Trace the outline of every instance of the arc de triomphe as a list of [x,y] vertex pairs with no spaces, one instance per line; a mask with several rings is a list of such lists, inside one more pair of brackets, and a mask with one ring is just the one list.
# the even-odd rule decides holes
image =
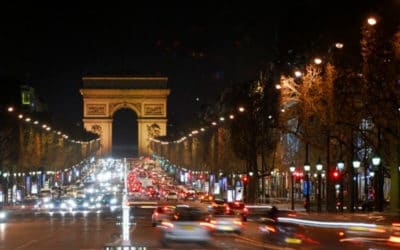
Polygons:
[[80,92],[83,97],[83,123],[86,130],[100,135],[101,143],[101,156],[107,156],[111,154],[112,150],[112,132],[113,116],[115,112],[123,108],[129,108],[137,114],[138,130],[138,152],[139,156],[148,155],[152,153],[149,146],[149,138],[167,134],[167,97],[171,91],[167,87],[168,77],[82,77],[83,87]]

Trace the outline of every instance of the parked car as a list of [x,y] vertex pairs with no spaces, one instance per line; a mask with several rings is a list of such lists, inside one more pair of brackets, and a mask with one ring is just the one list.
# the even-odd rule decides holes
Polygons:
[[162,223],[161,222],[169,218],[174,211],[175,207],[176,206],[172,206],[167,205],[163,206],[159,206],[155,208],[152,214],[152,225],[153,227],[158,225]]
[[207,245],[211,239],[212,225],[207,221],[208,215],[202,211],[198,208],[192,207],[177,207],[174,212],[170,217],[168,221],[161,222],[162,234],[161,242],[163,246],[167,246],[171,242],[194,242],[199,243],[203,245]]

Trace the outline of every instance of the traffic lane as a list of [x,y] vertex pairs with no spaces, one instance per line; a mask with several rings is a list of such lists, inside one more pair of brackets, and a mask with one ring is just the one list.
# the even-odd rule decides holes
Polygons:
[[[267,242],[263,241],[263,233],[258,229],[259,223],[251,220],[247,222],[243,222],[243,229],[241,235],[233,233],[219,233],[213,234],[210,245],[206,246],[200,246],[196,244],[192,244],[174,243],[167,247],[173,249],[177,248],[182,249],[197,248],[201,247],[201,249],[224,249],[228,248],[237,249],[281,249],[281,246],[277,246],[274,242]],[[144,246],[156,249],[159,248],[166,248],[161,245],[161,229],[158,227],[153,227],[151,224],[151,215],[152,211],[147,206],[143,207],[139,205],[134,207],[130,211],[134,216],[136,224],[135,228],[131,235],[131,239],[135,244],[137,246]],[[149,238],[150,234],[154,237]]]
[[194,243],[179,243],[175,242],[169,243],[167,247],[166,247],[161,244],[162,234],[162,229],[159,227],[152,227],[151,223],[147,220],[140,219],[136,222],[136,226],[131,235],[131,241],[134,245],[139,246],[144,246],[148,249],[229,249],[241,249],[245,250],[250,249],[267,249],[262,246],[262,242],[250,240],[245,237],[241,237],[234,233],[222,233],[212,234],[210,242],[208,245],[202,245]]
[[9,222],[0,224],[0,249],[102,249],[104,245],[107,241],[112,241],[112,236],[118,233],[119,229],[115,227],[115,219],[111,217],[107,218],[95,215],[86,217],[80,216],[73,217],[65,216],[55,216],[44,216],[13,220]]

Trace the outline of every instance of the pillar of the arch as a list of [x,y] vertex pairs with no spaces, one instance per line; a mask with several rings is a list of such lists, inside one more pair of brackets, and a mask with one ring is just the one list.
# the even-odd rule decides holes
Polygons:
[[163,119],[139,118],[137,119],[138,123],[138,154],[142,156],[145,155],[150,155],[153,153],[150,147],[150,138],[153,138],[159,136],[163,136],[167,134],[167,119]]
[[112,152],[112,118],[104,118],[100,119],[92,118],[85,118],[87,119],[83,119],[84,125],[85,130],[98,134],[100,137],[100,155],[104,157],[105,156],[110,156]]

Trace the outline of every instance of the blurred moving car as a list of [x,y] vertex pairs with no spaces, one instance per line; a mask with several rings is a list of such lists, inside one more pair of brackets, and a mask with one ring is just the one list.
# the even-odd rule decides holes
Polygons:
[[241,234],[243,228],[243,224],[240,217],[233,215],[215,215],[211,218],[210,222],[213,226],[213,231],[216,232],[233,232],[239,234]]
[[292,222],[285,222],[288,220],[280,220],[280,218],[290,218],[297,217],[297,212],[290,210],[279,210],[275,207],[273,207],[267,212],[266,217],[261,218],[261,225],[259,228],[264,234],[266,240],[278,245],[285,246],[301,246],[303,247],[308,246],[311,244],[317,244],[317,242],[308,237],[312,234],[310,234],[305,226]]
[[244,203],[240,201],[235,201],[233,202],[228,202],[226,208],[226,214],[234,215],[239,216],[242,218],[242,221],[247,221],[248,214],[248,210]]
[[171,242],[195,242],[203,245],[207,245],[211,239],[212,225],[207,221],[207,214],[200,210],[200,208],[192,207],[177,207],[174,212],[170,217],[168,221],[162,221],[161,226],[163,235],[162,236],[161,242],[163,246],[167,246]]
[[157,225],[161,224],[161,222],[169,218],[174,211],[175,207],[176,206],[172,206],[167,205],[163,206],[159,206],[155,208],[152,214],[152,225],[153,227]]
[[7,219],[7,214],[6,210],[2,207],[0,207],[0,222],[5,222]]
[[227,205],[225,201],[220,199],[215,199],[208,207],[209,212],[214,215],[217,215],[226,214],[227,209]]

